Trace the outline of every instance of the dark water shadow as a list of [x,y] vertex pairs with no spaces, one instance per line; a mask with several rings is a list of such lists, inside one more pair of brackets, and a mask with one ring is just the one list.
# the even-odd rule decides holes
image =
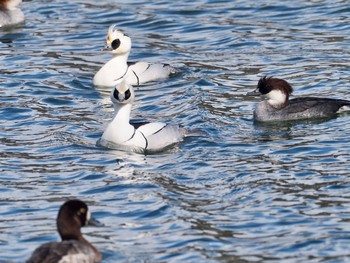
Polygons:
[[256,131],[256,136],[258,140],[264,142],[268,141],[272,141],[282,139],[292,139],[294,136],[293,131],[296,126],[311,126],[321,124],[331,120],[336,117],[328,117],[326,118],[322,118],[302,120],[284,121],[280,122],[276,121],[272,122],[260,122],[254,121],[254,127]]

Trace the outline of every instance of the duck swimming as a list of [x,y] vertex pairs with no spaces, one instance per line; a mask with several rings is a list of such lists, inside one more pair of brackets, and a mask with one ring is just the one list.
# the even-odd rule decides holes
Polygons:
[[115,145],[124,146],[138,152],[153,151],[159,151],[169,146],[182,141],[185,136],[192,136],[201,135],[183,128],[178,125],[171,125],[161,122],[154,122],[130,123],[130,115],[132,106],[135,96],[135,94],[132,86],[124,81],[114,88],[111,93],[111,100],[113,104],[115,112],[113,119],[106,128],[99,142],[100,145],[110,147],[110,144]]
[[65,262],[69,263],[78,262],[93,263],[102,261],[102,256],[94,246],[83,237],[80,228],[87,225],[101,226],[101,223],[92,217],[87,205],[83,201],[77,200],[69,200],[62,205],[57,216],[57,228],[62,240],[61,242],[52,242],[43,244],[34,251],[31,257],[27,261],[27,263],[54,263]]
[[292,86],[285,80],[277,78],[265,76],[259,80],[256,90],[252,92],[247,93],[247,95],[265,95],[268,99],[258,103],[254,111],[254,120],[259,122],[278,121],[300,120],[314,118],[323,118],[335,116],[338,112],[350,110],[350,101],[346,100],[329,98],[309,97],[304,97],[289,99],[289,96],[292,94],[293,90]]
[[23,1],[21,0],[0,0],[0,27],[2,27],[14,25],[21,23],[24,21],[24,15],[22,11],[18,8],[18,5]]
[[93,84],[97,86],[113,87],[115,85],[125,79],[128,84],[137,85],[152,81],[161,80],[168,78],[172,74],[176,73],[176,69],[167,64],[152,64],[145,62],[128,62],[128,58],[130,53],[132,43],[130,38],[119,30],[116,29],[116,24],[109,27],[107,35],[106,44],[107,48],[105,50],[111,51],[113,56],[111,60],[106,63],[95,75],[93,79]]

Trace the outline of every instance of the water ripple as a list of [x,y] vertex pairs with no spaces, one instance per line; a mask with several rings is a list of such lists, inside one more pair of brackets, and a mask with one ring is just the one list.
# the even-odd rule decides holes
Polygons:
[[[106,262],[242,262],[265,261],[312,262],[348,262],[350,204],[349,155],[349,114],[341,114],[336,118],[279,125],[259,125],[253,123],[252,112],[258,99],[246,98],[245,94],[255,88],[259,78],[264,75],[274,75],[288,79],[294,87],[296,96],[316,96],[346,98],[350,95],[348,88],[350,68],[349,37],[349,9],[347,1],[296,1],[292,2],[264,1],[222,1],[200,0],[179,3],[165,0],[152,3],[143,0],[98,2],[75,0],[47,4],[44,0],[21,4],[26,16],[26,24],[0,31],[2,66],[0,75],[2,82],[1,96],[0,209],[0,262],[23,262],[40,243],[57,240],[55,221],[60,204],[70,198],[84,198],[105,227],[84,229],[85,238],[97,245]],[[113,116],[108,90],[94,87],[91,81],[95,72],[110,58],[110,54],[101,51],[108,26],[115,23],[133,39],[131,59],[170,63],[182,71],[168,80],[135,87],[136,97],[132,113],[133,119],[154,121],[161,120],[205,131],[207,136],[188,138],[170,151],[149,155],[107,149],[96,146],[104,127]]]

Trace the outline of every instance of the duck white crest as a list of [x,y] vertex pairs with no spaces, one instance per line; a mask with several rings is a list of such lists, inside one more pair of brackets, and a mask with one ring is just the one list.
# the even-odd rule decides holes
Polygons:
[[110,147],[115,145],[117,149],[120,146],[125,146],[139,152],[150,151],[159,151],[173,144],[180,142],[187,135],[187,131],[177,125],[168,125],[162,122],[142,123],[130,123],[130,115],[133,101],[135,96],[134,91],[132,86],[123,81],[114,88],[111,93],[111,99],[113,103],[115,111],[113,119],[106,128],[99,143],[104,146]]
[[131,85],[137,85],[152,81],[165,79],[169,77],[170,74],[176,73],[176,69],[166,64],[152,64],[145,62],[128,63],[128,58],[130,53],[132,42],[129,37],[116,28],[116,25],[111,25],[108,30],[106,41],[106,50],[111,51],[113,58],[104,65],[95,75],[93,80],[93,84],[99,86],[113,87],[124,79]]

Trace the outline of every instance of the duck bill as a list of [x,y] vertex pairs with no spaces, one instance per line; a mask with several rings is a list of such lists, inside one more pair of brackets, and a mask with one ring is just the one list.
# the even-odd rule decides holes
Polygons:
[[87,225],[91,226],[95,226],[100,227],[105,225],[99,221],[91,215],[89,220],[87,221]]
[[254,90],[254,91],[249,92],[245,95],[248,96],[261,96],[262,95],[258,90]]
[[107,46],[101,49],[103,50],[101,51],[105,51],[109,52],[113,51],[112,47]]

